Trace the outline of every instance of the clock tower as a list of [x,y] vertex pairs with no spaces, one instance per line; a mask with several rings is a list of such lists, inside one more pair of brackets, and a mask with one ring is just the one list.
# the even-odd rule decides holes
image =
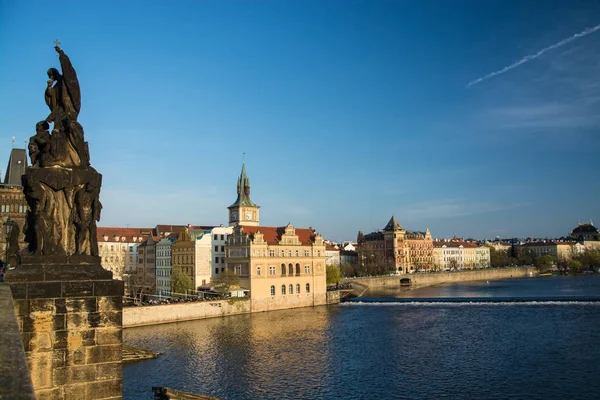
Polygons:
[[246,164],[242,163],[242,170],[237,185],[237,192],[238,196],[236,201],[232,205],[228,207],[229,213],[229,226],[235,226],[239,225],[244,226],[259,226],[259,206],[254,203],[250,200],[250,182],[246,174],[245,165]]

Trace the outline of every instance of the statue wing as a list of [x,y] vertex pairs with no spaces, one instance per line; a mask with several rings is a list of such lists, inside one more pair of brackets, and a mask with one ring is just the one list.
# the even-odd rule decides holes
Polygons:
[[61,66],[63,78],[63,81],[68,92],[69,97],[71,100],[72,104],[78,114],[80,112],[81,104],[81,97],[80,88],[77,76],[75,70],[72,65],[68,56],[62,51],[59,54],[59,59]]

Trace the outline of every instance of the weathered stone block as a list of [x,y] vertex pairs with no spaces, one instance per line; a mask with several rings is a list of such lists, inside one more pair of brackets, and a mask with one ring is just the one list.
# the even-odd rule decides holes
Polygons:
[[46,351],[34,353],[28,351],[27,355],[29,368],[33,386],[36,390],[48,388],[52,388],[52,352]]
[[97,364],[96,375],[96,380],[113,380],[122,378],[122,363],[120,360],[119,362],[109,363]]
[[88,297],[86,298],[68,298],[65,302],[67,313],[92,312],[96,312],[97,308],[96,297]]
[[59,386],[67,384],[92,382],[95,381],[96,375],[96,365],[83,365],[79,366],[72,366],[54,369],[53,374],[53,382],[55,386]]
[[101,381],[90,383],[86,385],[86,399],[92,400],[97,399],[104,399],[112,397],[117,397],[121,396],[122,392],[122,380],[111,380],[109,381]]
[[92,346],[86,348],[86,356],[85,360],[86,364],[97,363],[113,362],[122,360],[122,347],[119,343],[119,345],[112,345]]
[[117,280],[108,280],[104,281],[94,281],[94,296],[123,296],[124,292],[124,285],[123,281]]
[[30,311],[32,312],[55,313],[56,309],[55,303],[55,299],[30,299]]
[[65,395],[65,400],[86,400],[86,388],[87,384],[68,384],[63,387]]
[[33,282],[27,284],[27,298],[31,299],[48,298],[56,298],[61,297],[61,293],[62,287],[61,282]]
[[122,330],[119,326],[119,328],[105,328],[96,330],[96,342],[98,345],[121,344],[122,342]]
[[12,292],[13,300],[15,300],[26,299],[27,289],[27,284],[25,283],[12,283],[10,286]]
[[67,351],[66,357],[66,361],[65,365],[68,366],[78,365],[82,365],[86,363],[86,351],[85,347],[80,347],[73,350],[69,349]]
[[15,314],[20,317],[25,316],[29,314],[30,306],[30,301],[28,300],[22,299],[24,300],[15,300],[14,302],[15,310]]
[[67,282],[62,282],[62,292],[60,296],[53,296],[56,297],[85,297],[93,295],[93,289],[94,283],[90,281],[69,281]]
[[118,311],[122,310],[122,296],[114,296],[110,297],[97,297],[97,309],[99,312],[114,311]]
[[48,389],[36,391],[36,394],[37,400],[66,400],[70,399],[64,396],[64,392],[61,388],[57,387],[57,388]]
[[86,330],[90,328],[90,325],[88,321],[88,313],[67,313],[66,316],[66,329],[70,331],[82,330]]
[[64,298],[57,298],[59,299],[55,299],[55,304],[56,314],[66,314],[67,312],[66,303],[66,299]]

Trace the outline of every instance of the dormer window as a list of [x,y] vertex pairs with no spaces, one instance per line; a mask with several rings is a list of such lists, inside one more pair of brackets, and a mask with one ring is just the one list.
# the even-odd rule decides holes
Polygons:
[[104,241],[108,241],[108,236],[106,235],[103,236]]

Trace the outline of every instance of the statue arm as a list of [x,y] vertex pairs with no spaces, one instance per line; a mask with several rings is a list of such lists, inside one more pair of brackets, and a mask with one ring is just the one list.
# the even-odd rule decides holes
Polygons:
[[59,60],[61,65],[63,80],[67,89],[70,98],[75,110],[79,113],[81,106],[81,99],[80,88],[76,72],[70,61],[69,57],[64,53],[64,51],[57,46],[54,47],[59,55]]

